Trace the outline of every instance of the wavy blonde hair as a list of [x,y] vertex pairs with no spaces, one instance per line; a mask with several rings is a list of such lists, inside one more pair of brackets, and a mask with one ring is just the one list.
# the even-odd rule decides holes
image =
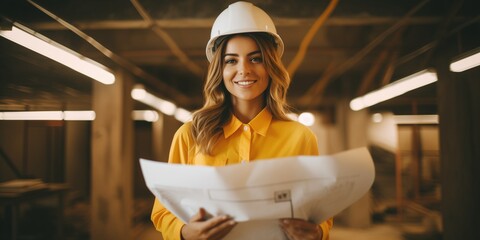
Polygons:
[[223,74],[224,64],[223,57],[227,43],[233,36],[240,35],[247,36],[255,40],[261,51],[264,66],[270,78],[270,82],[268,87],[263,94],[265,98],[266,106],[271,113],[274,119],[290,121],[286,114],[289,109],[286,100],[286,96],[287,90],[290,84],[290,79],[289,75],[276,51],[276,45],[272,36],[267,33],[260,32],[258,33],[245,33],[225,36],[217,41],[215,53],[209,66],[203,93],[205,98],[205,102],[202,108],[193,113],[191,134],[201,153],[211,155],[214,147],[218,139],[223,133],[223,127],[227,124],[230,119],[232,106],[230,94],[227,90],[223,82]]

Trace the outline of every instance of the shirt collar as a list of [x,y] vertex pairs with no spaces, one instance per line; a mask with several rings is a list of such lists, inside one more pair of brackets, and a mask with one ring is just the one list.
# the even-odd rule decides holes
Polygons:
[[[254,119],[251,120],[248,124],[253,130],[255,132],[263,136],[267,135],[266,134],[272,119],[272,115],[271,114],[266,107],[261,112],[257,114]],[[223,127],[225,139],[232,135],[235,131],[243,125],[244,125],[239,119],[232,114],[230,121]]]

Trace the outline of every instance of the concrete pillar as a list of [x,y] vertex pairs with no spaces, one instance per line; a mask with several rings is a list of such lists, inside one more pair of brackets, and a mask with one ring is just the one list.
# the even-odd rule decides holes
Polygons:
[[164,147],[165,143],[164,136],[164,123],[165,117],[163,114],[159,113],[159,117],[157,121],[152,123],[152,148],[154,161],[155,160],[163,162],[167,162],[168,161],[168,157],[169,149]]
[[120,240],[132,240],[133,179],[133,123],[131,114],[133,102],[130,93],[133,84],[130,76],[122,71],[116,71],[116,83],[109,85],[105,85],[95,82],[93,86],[93,94],[92,105],[97,117],[92,124],[92,128],[91,199],[91,240],[113,239]]
[[[453,73],[449,71],[449,63],[451,58],[442,53],[437,58],[436,69],[439,81],[437,86],[438,96],[440,140],[440,155],[442,174],[441,178],[442,188],[442,208],[444,235],[443,240],[469,239],[480,239],[480,233],[478,229],[480,222],[478,215],[480,211],[480,113],[480,67],[475,68],[462,73]],[[448,45],[443,47],[438,49],[448,49]]]
[[[367,129],[369,118],[368,110],[352,111],[348,105],[348,101],[345,100],[337,105],[337,109],[339,117],[337,117],[340,130],[343,134],[346,150],[361,147],[365,147],[368,145],[367,136]],[[350,227],[363,228],[371,226],[371,199],[370,192],[367,192],[363,197],[342,212],[343,222]]]

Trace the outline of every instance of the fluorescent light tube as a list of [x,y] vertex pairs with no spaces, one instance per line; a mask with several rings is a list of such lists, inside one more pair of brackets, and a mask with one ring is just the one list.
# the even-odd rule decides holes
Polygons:
[[467,54],[467,56],[455,61],[450,64],[450,70],[453,72],[462,72],[480,65],[480,48],[476,48],[471,54]]
[[158,114],[156,111],[148,110],[135,110],[132,112],[132,116],[134,120],[141,121],[156,122],[159,118]]
[[379,89],[366,94],[366,95],[353,99],[350,103],[350,108],[355,111],[363,109],[387,100],[394,98],[412,90],[416,89],[437,81],[437,76],[435,71],[427,69],[393,82]]
[[177,106],[173,103],[169,101],[159,98],[152,94],[148,92],[141,85],[137,85],[132,89],[131,94],[132,98],[143,103],[152,107],[158,110],[164,114],[171,116],[174,115],[177,109]]
[[298,117],[298,122],[299,122],[306,126],[311,126],[313,125],[315,121],[315,117],[312,113],[308,112],[302,112]]
[[439,115],[394,115],[393,117],[396,124],[437,124],[439,123],[438,116]]
[[14,23],[12,30],[0,30],[0,36],[1,36],[38,53],[62,64],[72,69],[104,84],[113,84],[115,80],[115,76],[102,65],[73,51],[58,43],[24,26],[17,23]]
[[[95,120],[96,115],[94,111],[88,110],[86,111],[20,111],[4,112],[0,112],[0,120],[55,120],[62,121],[60,120],[71,121],[91,121]],[[132,113],[132,119],[138,121],[142,121],[155,122],[160,118],[157,112],[153,110],[133,110]],[[186,119],[187,120],[191,117],[191,113],[186,110],[179,108],[175,114],[175,116],[178,120],[182,119],[182,120]]]
[[19,111],[11,112],[0,112],[0,120],[59,120],[76,121],[74,120],[83,121],[91,121],[95,119],[95,111]]
[[4,112],[0,113],[0,119],[3,120],[61,120],[63,119],[63,115],[62,111],[22,111],[20,112]]
[[289,117],[291,120],[295,121],[298,121],[299,115],[295,113],[291,112],[286,114],[288,118]]
[[372,121],[375,123],[379,123],[383,121],[383,115],[380,113],[374,113],[371,117]]
[[193,115],[189,111],[182,108],[177,108],[174,115],[175,119],[177,119],[179,121],[184,123],[190,120],[191,120],[191,115]]
[[178,121],[182,122],[186,122],[190,120],[192,113],[187,110],[182,108],[178,108],[175,104],[169,101],[159,98],[145,90],[144,86],[140,84],[136,84],[132,90],[131,93],[132,98],[156,109],[166,115],[174,116]]
[[72,120],[79,121],[92,121],[95,119],[96,115],[94,111],[64,111],[63,114],[63,119],[67,121],[74,121]]

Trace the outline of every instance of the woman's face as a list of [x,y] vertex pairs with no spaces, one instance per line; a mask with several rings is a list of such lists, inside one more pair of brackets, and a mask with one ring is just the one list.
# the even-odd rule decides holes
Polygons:
[[263,103],[262,93],[267,89],[269,82],[269,76],[264,66],[261,52],[255,40],[247,36],[237,35],[228,40],[223,58],[224,63],[223,76],[223,80],[226,87],[232,96],[232,101],[234,104],[243,101]]

